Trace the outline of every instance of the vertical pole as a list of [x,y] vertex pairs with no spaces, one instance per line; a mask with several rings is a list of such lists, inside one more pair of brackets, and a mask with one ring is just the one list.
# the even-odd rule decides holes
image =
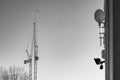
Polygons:
[[113,77],[113,0],[109,0],[109,80],[114,80]]
[[33,23],[34,27],[34,80],[37,80],[37,61],[35,59],[36,53],[37,55],[36,50],[36,44],[37,46],[36,41],[36,23],[35,22]]
[[32,59],[28,59],[31,60],[29,64],[29,80],[32,80]]
[[35,20],[33,24],[34,28],[34,80],[37,80],[37,66],[38,54],[38,47],[36,39],[36,27],[37,23],[38,19],[37,21],[38,15],[38,8],[36,11]]
[[106,6],[105,5],[106,9],[106,13],[105,16],[106,14],[105,25],[105,33],[106,31],[105,36],[106,40],[105,38],[106,44],[105,46],[106,50],[106,54],[105,69],[105,80],[113,80],[113,31],[112,27],[113,29],[112,22],[113,24],[112,19],[112,0],[106,0],[105,4]]
[[105,26],[104,24],[105,28],[105,46],[106,52],[105,65],[105,80],[109,80],[109,76],[108,78],[109,74],[109,43],[108,45],[109,41],[108,38],[109,40],[109,33],[108,35],[109,28],[108,30],[109,26],[108,27],[109,22],[108,19],[108,0],[106,0],[107,2],[105,3],[106,5],[106,9],[105,13],[106,11],[105,16],[106,16],[105,19]]

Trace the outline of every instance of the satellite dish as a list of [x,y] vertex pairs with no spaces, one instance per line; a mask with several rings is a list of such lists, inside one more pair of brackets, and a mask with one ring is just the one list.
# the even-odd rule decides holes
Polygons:
[[105,14],[103,10],[99,9],[98,8],[95,12],[94,16],[95,20],[99,23],[103,22],[104,19],[105,21]]

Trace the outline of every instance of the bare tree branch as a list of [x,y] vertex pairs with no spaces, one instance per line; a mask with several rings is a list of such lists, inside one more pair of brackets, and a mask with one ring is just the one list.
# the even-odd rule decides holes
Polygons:
[[10,65],[9,69],[1,68],[0,69],[0,80],[29,80],[29,76],[27,72],[24,71],[24,68],[18,67],[13,66],[12,68]]

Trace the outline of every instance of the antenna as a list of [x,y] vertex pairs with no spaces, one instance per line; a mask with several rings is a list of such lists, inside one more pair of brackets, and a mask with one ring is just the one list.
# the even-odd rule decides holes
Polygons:
[[105,13],[102,11],[104,10],[98,9],[95,11],[94,17],[97,23],[99,24],[100,31],[99,35],[100,33],[100,46],[102,46],[102,39],[105,38],[101,36],[104,35],[104,32],[102,32],[104,28],[104,26],[103,28],[101,24],[104,24],[105,17]]
[[[102,46],[105,48],[101,51],[102,55],[102,58],[105,59],[106,59],[106,35],[105,37],[106,33],[105,31],[107,30],[105,30],[106,28],[104,24],[105,24],[105,19],[106,15],[105,17],[106,9],[106,0],[104,0],[104,11],[100,9],[97,9],[94,14],[94,18],[97,23],[98,23],[100,30],[99,35],[100,35],[99,39],[100,37],[100,46],[104,45]],[[100,69],[103,69],[103,63],[105,63],[105,60],[103,61],[102,62],[100,58],[94,58],[95,63],[98,65],[100,65]]]
[[[37,8],[36,12],[33,24],[33,36],[31,44],[31,50],[29,54],[28,47],[27,45],[26,53],[28,58],[27,60],[24,60],[24,64],[30,63],[29,64],[29,80],[32,80],[32,71],[33,69],[34,71],[34,80],[37,80],[37,62],[39,58],[38,55],[38,47],[36,37],[36,25],[38,21],[38,14],[39,10]],[[34,66],[34,68],[32,69],[32,66]],[[34,65],[31,64],[35,63],[34,64]],[[33,54],[34,54],[34,55],[33,56]],[[33,61],[34,61],[34,62],[33,63]]]
[[100,27],[101,22],[102,24],[105,19],[105,13],[102,11],[104,10],[98,9],[95,11],[94,17],[96,21],[96,23],[97,21]]
[[39,9],[36,9],[35,14],[34,22],[37,23],[39,18]]
[[33,41],[34,39],[33,43],[34,41],[34,46],[33,44],[34,48],[34,80],[37,80],[37,62],[39,58],[38,55],[38,47],[36,37],[36,25],[38,21],[38,16],[39,10],[37,9],[36,11],[35,20],[33,24],[34,29],[33,34],[34,32],[33,39],[34,37]]

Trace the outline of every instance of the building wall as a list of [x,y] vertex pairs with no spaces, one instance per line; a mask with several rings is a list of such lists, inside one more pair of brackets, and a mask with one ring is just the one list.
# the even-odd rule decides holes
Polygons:
[[114,69],[113,73],[114,75],[113,74],[114,80],[120,80],[120,1],[118,0],[114,0],[113,3],[113,71]]

